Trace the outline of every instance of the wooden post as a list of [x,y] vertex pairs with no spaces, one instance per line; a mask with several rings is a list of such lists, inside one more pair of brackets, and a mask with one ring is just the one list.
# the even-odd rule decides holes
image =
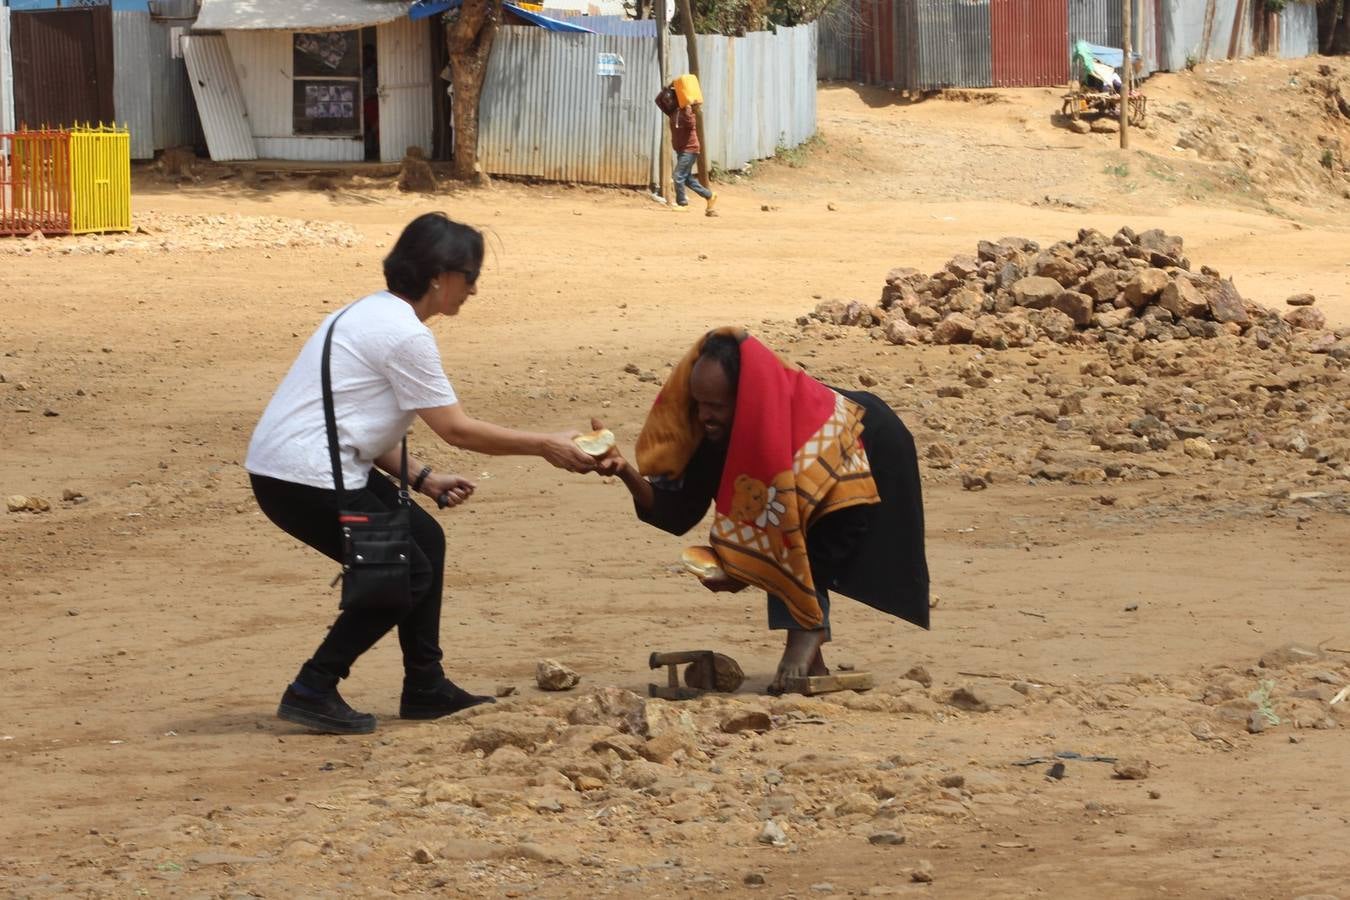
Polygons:
[[[657,49],[660,74],[660,86],[663,90],[670,83],[669,65],[668,4],[669,0],[655,0],[657,31]],[[672,141],[668,117],[664,117],[668,120],[662,123],[659,167],[660,179],[660,192],[668,206],[674,203],[672,187]]]
[[[690,72],[701,84],[696,38],[690,0],[678,0],[685,38]],[[706,188],[710,183],[707,158],[707,144],[705,136],[704,121],[702,103],[695,108],[696,132],[699,140],[700,148],[698,159],[698,176],[701,184]]]
[[1119,126],[1120,130],[1120,149],[1129,149],[1129,100],[1132,87],[1132,41],[1131,0],[1121,0],[1122,18],[1122,79]]

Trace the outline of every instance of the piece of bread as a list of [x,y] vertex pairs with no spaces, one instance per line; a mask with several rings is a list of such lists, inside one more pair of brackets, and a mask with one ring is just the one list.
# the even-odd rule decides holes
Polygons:
[[608,429],[602,429],[577,436],[573,440],[582,451],[593,457],[600,458],[610,451],[615,445],[615,435]]
[[726,577],[725,572],[721,567],[719,559],[710,546],[693,546],[685,549],[682,554],[682,564],[686,570],[704,580]]

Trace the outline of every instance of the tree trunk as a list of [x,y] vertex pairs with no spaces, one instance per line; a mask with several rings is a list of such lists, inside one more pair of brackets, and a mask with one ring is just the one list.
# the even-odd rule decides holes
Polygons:
[[1332,54],[1336,38],[1336,26],[1343,7],[1341,0],[1322,0],[1317,9],[1319,45],[1322,54]]
[[465,0],[457,18],[447,27],[447,44],[453,84],[453,142],[454,146],[453,175],[460,179],[471,179],[477,175],[478,109],[493,41],[501,20],[501,0]]

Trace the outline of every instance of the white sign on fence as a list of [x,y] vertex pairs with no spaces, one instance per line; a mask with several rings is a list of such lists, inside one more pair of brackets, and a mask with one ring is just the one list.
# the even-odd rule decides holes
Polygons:
[[599,52],[597,56],[597,76],[624,76],[625,66],[622,54],[607,52]]

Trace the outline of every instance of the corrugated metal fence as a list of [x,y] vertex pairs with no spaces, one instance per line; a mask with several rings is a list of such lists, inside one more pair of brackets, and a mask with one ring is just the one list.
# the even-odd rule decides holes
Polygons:
[[[873,85],[918,90],[958,87],[1058,85],[1067,82],[1069,50],[1079,38],[1115,48],[1121,45],[1120,0],[843,0],[819,21],[818,41],[821,79],[845,79]],[[1132,0],[1133,43],[1145,74],[1160,70],[1178,71],[1190,61],[1237,58],[1263,53],[1289,58],[1314,55],[1317,50],[1316,8],[1312,2],[1290,2],[1278,16],[1267,13],[1260,0]]]
[[[652,102],[659,88],[655,41],[633,37],[549,32],[536,29],[503,28],[496,37],[480,104],[479,161],[486,173],[605,184],[642,185],[654,184],[664,118]],[[710,35],[697,37],[704,102],[705,133],[710,163],[729,170],[774,154],[777,148],[797,146],[815,133],[816,27],[808,25],[734,38]],[[674,73],[687,70],[684,42],[672,39],[670,69]],[[622,61],[621,74],[601,74],[612,70],[615,53]]]

